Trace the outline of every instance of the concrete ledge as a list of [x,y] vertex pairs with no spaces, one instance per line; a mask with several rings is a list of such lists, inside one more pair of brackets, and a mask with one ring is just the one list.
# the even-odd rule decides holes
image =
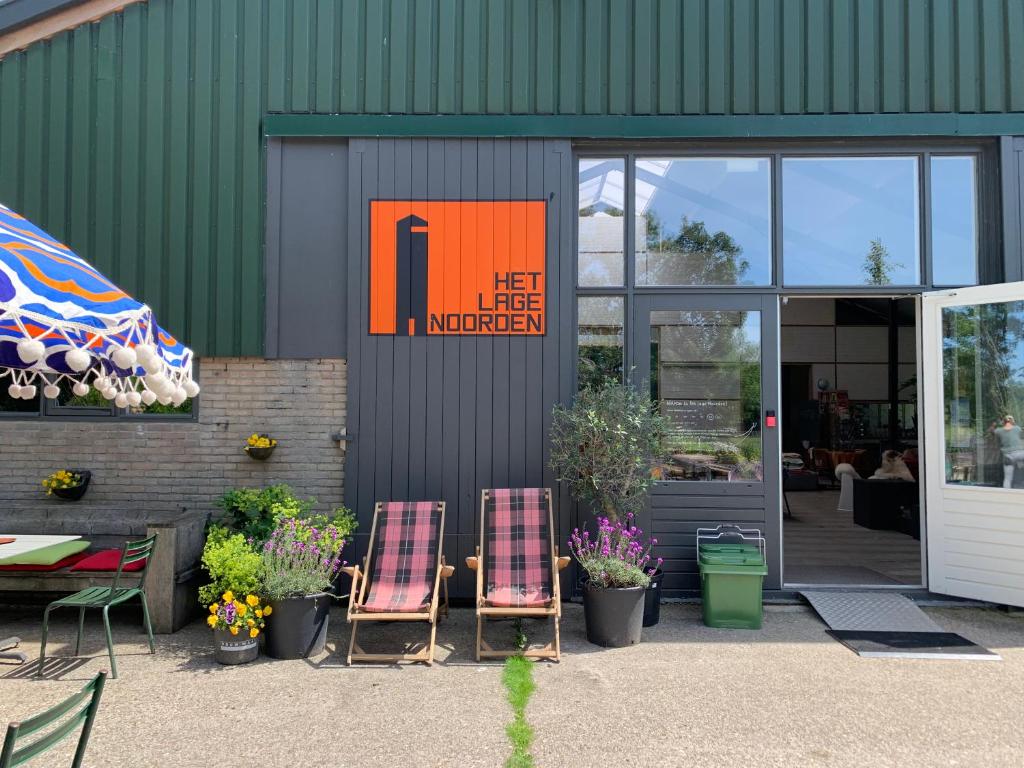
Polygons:
[[[117,511],[106,508],[99,515],[97,509],[80,508],[55,520],[46,515],[27,515],[14,522],[9,520],[10,512],[0,515],[0,530],[13,533],[46,533],[71,532],[86,536],[96,549],[122,546],[125,540],[157,534],[157,538],[146,580],[146,591],[154,633],[172,634],[189,622],[196,614],[198,568],[205,537],[206,514],[192,512],[160,513],[152,515],[154,521],[141,523],[148,515],[136,510],[117,520]],[[78,572],[63,569],[50,572],[28,571],[8,571],[0,573],[0,592],[19,593],[72,593],[91,586],[109,586],[113,581],[112,573]],[[135,583],[132,573],[122,574],[122,583],[129,586]],[[83,534],[83,529],[103,533]]]

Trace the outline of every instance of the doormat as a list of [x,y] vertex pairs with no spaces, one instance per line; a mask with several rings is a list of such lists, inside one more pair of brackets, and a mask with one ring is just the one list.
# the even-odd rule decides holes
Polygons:
[[829,627],[828,633],[860,656],[870,658],[939,659],[951,660],[1002,660],[999,656],[959,635],[945,632],[912,601],[899,593],[884,592],[804,591],[800,592]]
[[955,633],[939,632],[904,632],[828,630],[829,634],[860,656],[868,658],[890,658],[913,659],[1000,661],[1000,656]]

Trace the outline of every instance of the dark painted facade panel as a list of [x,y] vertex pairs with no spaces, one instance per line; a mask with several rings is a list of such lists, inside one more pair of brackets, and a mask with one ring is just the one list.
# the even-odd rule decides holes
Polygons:
[[[449,562],[459,564],[474,550],[479,529],[479,492],[486,487],[557,486],[547,464],[547,435],[552,405],[571,394],[575,345],[573,329],[572,189],[573,167],[568,141],[468,139],[357,139],[349,143],[348,210],[348,432],[356,437],[348,446],[346,469],[346,502],[361,519],[356,550],[363,552],[375,501],[437,499],[448,502],[445,552]],[[546,200],[546,334],[542,336],[370,335],[369,330],[370,200]],[[452,584],[453,594],[469,597],[474,589],[472,573],[460,567]],[[558,506],[560,535],[568,529],[569,500],[561,497]]]
[[[272,358],[308,359],[323,358],[344,358],[346,354],[345,317],[345,291],[347,284],[347,267],[343,245],[345,241],[348,150],[346,141],[335,139],[281,139],[269,141],[267,149],[266,322],[265,356]],[[258,305],[253,304],[250,318],[254,323],[259,321]]]

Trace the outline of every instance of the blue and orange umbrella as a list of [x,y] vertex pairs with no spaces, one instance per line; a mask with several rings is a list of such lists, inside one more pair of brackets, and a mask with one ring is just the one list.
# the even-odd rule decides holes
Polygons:
[[86,395],[92,386],[120,408],[158,402],[177,405],[200,391],[192,377],[193,353],[156,324],[151,308],[127,295],[69,248],[0,203],[0,382],[13,398],[33,399],[40,389],[46,398],[58,397],[61,385],[70,386],[75,395]]

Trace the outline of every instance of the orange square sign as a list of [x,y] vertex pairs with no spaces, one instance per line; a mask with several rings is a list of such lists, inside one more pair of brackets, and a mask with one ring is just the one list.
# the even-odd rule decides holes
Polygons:
[[405,336],[446,335],[543,335],[545,331],[545,266],[546,262],[545,201],[434,201],[376,200],[370,201],[370,333]]

